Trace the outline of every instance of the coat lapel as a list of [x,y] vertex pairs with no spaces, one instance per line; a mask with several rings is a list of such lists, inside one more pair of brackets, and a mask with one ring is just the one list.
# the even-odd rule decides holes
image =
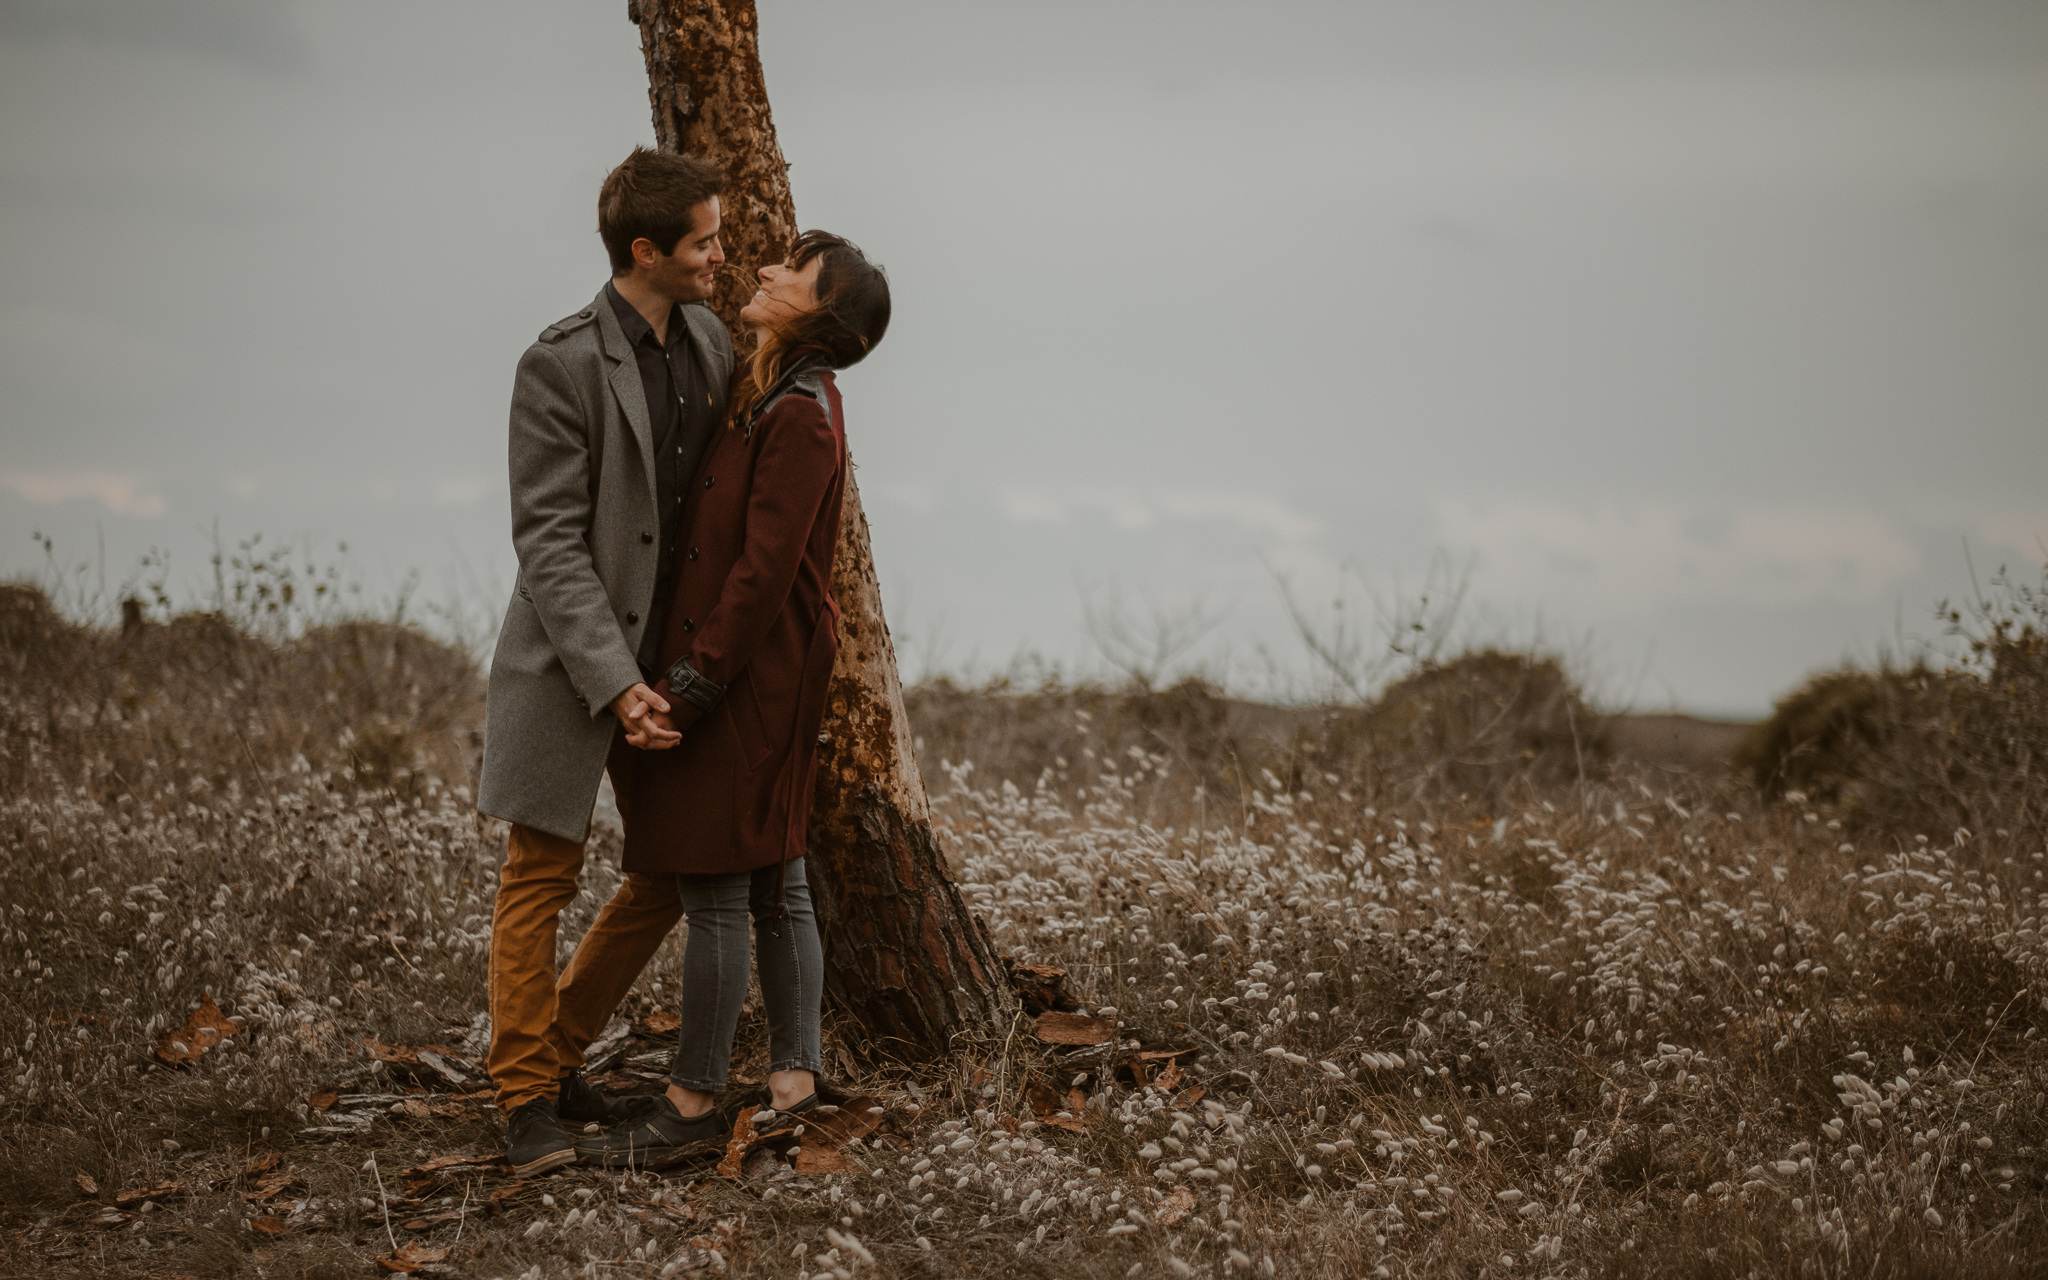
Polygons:
[[637,363],[606,291],[601,289],[594,305],[606,358],[611,364],[608,379],[613,395],[629,425],[637,444],[648,492],[650,510],[658,510],[653,441],[649,411]]
[[682,310],[690,340],[700,369],[704,370],[711,384],[707,389],[714,409],[722,413],[732,372],[729,359],[711,339],[706,326],[723,324],[708,308],[686,306]]

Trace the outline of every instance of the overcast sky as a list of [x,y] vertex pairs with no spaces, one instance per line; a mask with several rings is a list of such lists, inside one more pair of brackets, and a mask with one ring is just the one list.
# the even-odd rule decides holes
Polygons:
[[[877,355],[841,380],[880,571],[907,669],[1000,670],[1022,652],[1094,664],[1083,601],[1219,618],[1194,656],[1246,688],[1303,664],[1277,583],[1310,607],[1415,589],[1437,556],[1466,576],[1487,628],[1568,648],[1611,701],[1754,714],[1812,670],[1934,628],[1928,610],[2002,563],[2039,567],[2048,542],[2048,3],[1980,0],[1449,0],[1269,4],[761,1],[764,67],[802,223],[851,235],[891,270],[897,320]],[[245,0],[0,0],[0,575],[37,571],[36,531],[118,579],[152,546],[170,550],[175,584],[201,589],[212,533],[349,544],[349,569],[379,592],[417,568],[427,597],[496,602],[512,583],[503,432],[515,358],[542,327],[585,304],[605,277],[593,206],[603,172],[651,133],[636,34],[620,0],[282,4]]]

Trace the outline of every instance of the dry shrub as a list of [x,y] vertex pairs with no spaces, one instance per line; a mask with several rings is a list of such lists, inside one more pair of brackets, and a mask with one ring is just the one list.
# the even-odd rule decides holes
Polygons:
[[1778,794],[1801,792],[1866,828],[1940,836],[1961,827],[1976,831],[2002,828],[2029,833],[2048,831],[2048,592],[1999,577],[1989,598],[1967,610],[1944,610],[1950,629],[1964,644],[1955,661],[1941,666],[1925,659],[1903,667],[1882,664],[1876,671],[1847,668],[1817,675],[1778,703],[1773,715],[1742,744],[1737,758],[1762,787]]
[[[1250,1276],[2019,1275],[2048,1249],[2039,1203],[2048,1167],[2048,912],[2042,847],[1991,827],[1969,838],[1859,831],[1798,796],[1764,797],[1740,780],[1638,778],[1587,749],[1578,695],[1544,659],[1485,653],[1433,664],[1359,708],[1261,709],[1206,689],[913,690],[935,817],[966,892],[1003,953],[1061,967],[1087,1011],[1122,1025],[1102,1049],[1039,1045],[1025,1019],[913,1075],[870,1071],[852,1083],[885,1099],[889,1122],[835,1174],[770,1182],[672,1181],[575,1169],[518,1194],[501,1212],[419,1230],[462,1274],[552,1280],[595,1273],[699,1275],[714,1244],[729,1276]],[[475,672],[408,633],[336,623],[281,636],[193,616],[137,636],[76,626],[12,597],[0,689],[7,783],[0,823],[0,1124],[21,1155],[0,1186],[0,1216],[38,1273],[360,1275],[386,1250],[376,1171],[497,1142],[494,1119],[384,1120],[350,1138],[303,1136],[310,1088],[371,1079],[358,1038],[478,1045],[498,833],[477,820],[458,779],[475,710]],[[265,1238],[225,1169],[267,1144],[306,1178],[289,1232]],[[114,1232],[93,1225],[68,1184],[81,1171],[117,1188],[184,1178],[200,1190]],[[154,1065],[149,1046],[208,992],[244,1029],[189,1069]],[[562,930],[566,950],[617,881],[615,836],[602,837]],[[634,998],[672,999],[670,954]],[[1177,1054],[1177,1077],[1133,1059],[1133,1046]],[[396,746],[358,747],[377,724]]]
[[0,784],[21,795],[36,772],[48,767],[106,801],[200,778],[217,787],[293,771],[337,772],[358,787],[410,791],[430,777],[449,787],[467,785],[480,748],[482,680],[471,656],[410,626],[351,618],[307,627],[294,636],[247,631],[219,612],[180,614],[159,625],[136,618],[118,631],[75,624],[58,615],[38,587],[0,584],[0,651],[4,651],[5,702],[0,702],[0,735],[23,748],[0,758]]
[[969,690],[942,679],[908,689],[906,699],[922,758],[942,765],[970,760],[983,777],[1029,785],[1042,777],[1081,777],[1138,756],[1164,754],[1204,796],[1232,804],[1252,789],[1269,786],[1296,791],[1308,775],[1338,775],[1352,792],[1375,804],[1447,800],[1493,810],[1561,785],[1604,776],[1613,759],[1605,724],[1555,658],[1483,649],[1417,667],[1364,705],[1279,707],[1234,699],[1199,678],[1156,690],[1139,681],[1121,688],[1051,684],[1019,690],[1006,680]]

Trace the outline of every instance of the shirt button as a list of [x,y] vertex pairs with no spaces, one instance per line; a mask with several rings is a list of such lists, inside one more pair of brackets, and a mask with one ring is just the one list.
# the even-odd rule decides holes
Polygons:
[[690,619],[685,619],[682,625],[685,632],[694,632],[694,621]]
[[627,620],[629,624],[636,624],[639,620],[639,616],[637,612],[629,612],[627,616]]
[[704,484],[705,489],[711,489],[715,483],[715,476],[706,477]]
[[640,536],[643,544],[651,544],[654,540],[654,535],[650,532],[643,532]]
[[692,561],[698,559],[700,552],[699,548],[692,547],[689,552],[687,558]]

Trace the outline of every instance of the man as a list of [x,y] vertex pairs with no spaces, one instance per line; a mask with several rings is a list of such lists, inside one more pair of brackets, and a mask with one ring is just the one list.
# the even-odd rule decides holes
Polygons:
[[619,748],[668,749],[680,736],[656,718],[670,706],[648,687],[671,590],[681,496],[724,412],[733,355],[729,334],[707,307],[721,262],[718,170],[698,159],[637,149],[603,182],[598,227],[613,276],[591,305],[545,330],[518,363],[510,420],[511,507],[520,571],[492,661],[479,809],[512,823],[494,916],[489,975],[492,1042],[488,1059],[515,1172],[531,1176],[575,1161],[574,1145],[562,1122],[618,1119],[613,1103],[579,1076],[584,1052],[682,913],[674,885],[631,876],[602,911],[558,981],[554,967],[559,912],[574,898],[595,797],[608,756]]

